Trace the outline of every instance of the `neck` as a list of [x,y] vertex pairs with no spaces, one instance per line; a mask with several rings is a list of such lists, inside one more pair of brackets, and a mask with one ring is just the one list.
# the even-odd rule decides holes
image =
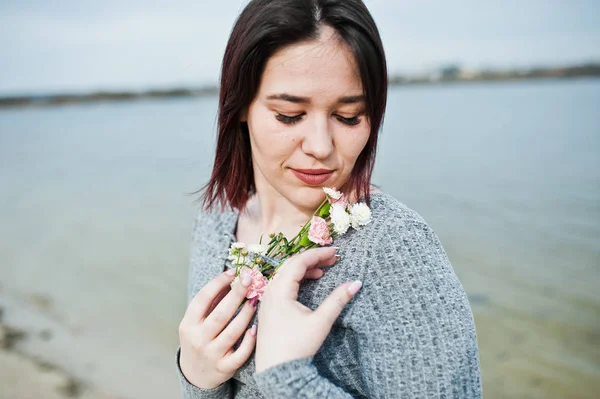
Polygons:
[[244,212],[249,221],[266,236],[271,233],[276,233],[281,232],[288,238],[295,236],[303,225],[311,218],[316,208],[301,208],[293,204],[271,187],[257,187],[257,192],[250,199]]

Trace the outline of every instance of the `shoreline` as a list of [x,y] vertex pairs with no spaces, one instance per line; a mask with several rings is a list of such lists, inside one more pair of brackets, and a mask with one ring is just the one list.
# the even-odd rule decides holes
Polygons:
[[3,388],[3,399],[16,399],[40,397],[48,399],[78,398],[85,399],[126,399],[122,396],[102,390],[91,380],[83,378],[67,368],[60,359],[52,355],[58,348],[58,353],[66,354],[73,348],[68,345],[75,342],[77,333],[60,326],[43,308],[43,303],[33,306],[0,293],[0,384]]
[[[600,62],[587,64],[564,67],[521,69],[517,70],[499,70],[465,71],[456,66],[447,67],[432,73],[411,76],[395,75],[389,75],[389,86],[412,86],[480,83],[485,82],[506,82],[544,80],[568,80],[580,78],[600,78]],[[185,87],[136,91],[99,91],[79,94],[71,93],[9,95],[0,96],[0,108],[44,107],[83,103],[112,102],[124,102],[155,99],[201,97],[218,95],[218,88],[213,86],[207,86],[198,88]]]

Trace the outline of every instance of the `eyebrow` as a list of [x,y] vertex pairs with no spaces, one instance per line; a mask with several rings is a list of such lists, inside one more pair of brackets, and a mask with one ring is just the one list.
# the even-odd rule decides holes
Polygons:
[[[307,104],[311,102],[309,97],[301,97],[292,95],[285,93],[281,93],[279,94],[274,94],[267,97],[268,100],[281,100],[290,102],[295,103]],[[352,104],[364,101],[364,95],[358,95],[356,96],[350,96],[342,97],[338,99],[338,103],[345,104]]]

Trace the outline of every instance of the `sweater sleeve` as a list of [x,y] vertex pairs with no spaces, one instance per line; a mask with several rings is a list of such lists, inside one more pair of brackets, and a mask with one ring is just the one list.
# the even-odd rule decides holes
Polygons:
[[295,398],[304,399],[318,398],[329,399],[350,399],[353,397],[338,387],[325,378],[319,375],[318,371],[313,362],[313,357],[294,360],[275,366],[254,375],[254,378],[262,394],[267,398],[272,398],[291,399]]
[[358,361],[363,380],[364,388],[370,398],[398,397],[409,398],[482,398],[478,352],[474,321],[467,297],[437,236],[416,212],[408,210],[396,215],[391,215],[375,232],[373,239],[377,244],[365,268],[364,285],[354,304],[351,327],[356,332],[359,357]]
[[[361,375],[361,397],[378,398],[400,397],[407,398],[482,398],[478,352],[473,318],[466,295],[436,235],[415,212],[403,212],[395,216],[391,215],[370,232],[368,241],[355,251],[357,264],[362,262],[363,287],[350,304],[348,328],[354,330],[357,364]],[[349,394],[319,374],[311,358],[305,358],[279,365],[254,375],[258,386],[267,398],[351,398]]]
[[[196,278],[202,265],[198,263],[199,254],[202,250],[202,239],[203,233],[202,228],[206,228],[212,223],[212,219],[207,217],[202,211],[199,211],[194,221],[192,229],[190,249],[190,263],[188,273],[187,303],[188,306],[200,287],[196,283]],[[218,386],[212,389],[204,389],[196,386],[189,382],[182,372],[180,365],[180,354],[181,348],[179,347],[176,354],[176,368],[179,379],[182,399],[219,399],[233,397],[232,381],[229,380]]]

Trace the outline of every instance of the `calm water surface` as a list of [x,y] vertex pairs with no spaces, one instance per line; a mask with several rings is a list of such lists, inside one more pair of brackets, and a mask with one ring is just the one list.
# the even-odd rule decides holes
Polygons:
[[[600,388],[600,111],[600,79],[397,88],[391,89],[374,182],[420,213],[440,236],[454,266],[471,299],[477,325],[486,397],[592,397]],[[35,109],[4,110],[0,112],[0,286],[2,293],[21,298],[46,298],[51,304],[51,313],[67,327],[90,337],[96,345],[90,375],[108,386],[111,374],[126,373],[131,386],[123,391],[130,397],[174,397],[179,392],[174,372],[174,352],[178,344],[177,327],[185,309],[189,234],[196,205],[187,193],[197,190],[208,177],[213,153],[216,97],[197,99],[101,104]]]

